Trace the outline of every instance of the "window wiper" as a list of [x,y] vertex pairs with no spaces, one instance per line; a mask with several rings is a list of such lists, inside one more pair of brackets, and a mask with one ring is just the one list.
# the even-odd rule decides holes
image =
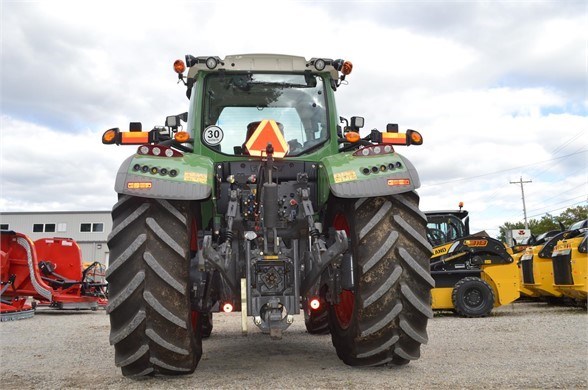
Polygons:
[[273,82],[257,82],[253,81],[248,83],[248,85],[253,85],[260,86],[258,85],[269,86],[276,86],[284,88],[312,88],[313,86],[305,84],[289,83],[283,82],[285,83]]

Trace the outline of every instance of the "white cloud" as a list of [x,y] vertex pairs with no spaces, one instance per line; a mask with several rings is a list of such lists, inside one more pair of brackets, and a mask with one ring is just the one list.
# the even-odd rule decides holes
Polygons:
[[0,191],[2,192],[0,209],[8,211],[52,211],[75,210],[100,210],[109,209],[116,200],[114,189],[114,178],[119,166],[126,157],[134,152],[133,147],[117,147],[101,145],[101,132],[86,130],[82,132],[70,133],[59,132],[45,127],[25,122],[4,115],[1,117],[2,125],[0,163],[2,178]]
[[495,231],[504,221],[522,219],[521,189],[508,183],[521,177],[534,180],[528,187],[528,208],[536,214],[580,201],[586,192],[586,137],[588,102],[585,91],[586,81],[585,6],[579,2],[330,2],[314,4],[306,2],[215,2],[186,1],[145,3],[136,1],[56,2],[2,2],[2,108],[0,172],[0,211],[106,209],[114,202],[113,181],[119,164],[133,149],[100,145],[101,132],[113,126],[125,128],[130,120],[143,122],[144,130],[163,123],[164,116],[188,110],[183,86],[177,85],[171,64],[185,54],[214,55],[262,52],[351,59],[355,69],[337,93],[339,114],[365,116],[367,131],[390,122],[421,130],[425,141],[421,147],[397,148],[414,162],[422,175],[422,206],[428,209],[454,208],[461,199],[471,211],[473,226]]

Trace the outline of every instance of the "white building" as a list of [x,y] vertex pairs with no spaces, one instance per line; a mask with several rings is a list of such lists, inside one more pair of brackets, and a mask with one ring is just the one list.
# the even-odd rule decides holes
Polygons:
[[33,241],[42,238],[49,238],[53,237],[70,238],[76,241],[82,250],[83,262],[99,261],[107,266],[109,254],[107,244],[107,238],[112,228],[111,211],[87,211],[83,212],[0,212],[0,230],[10,230],[27,235]]

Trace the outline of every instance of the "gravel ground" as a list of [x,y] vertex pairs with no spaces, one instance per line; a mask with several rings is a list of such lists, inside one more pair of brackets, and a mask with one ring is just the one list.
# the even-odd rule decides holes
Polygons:
[[490,318],[467,319],[437,314],[429,324],[429,344],[422,348],[421,359],[406,366],[387,368],[354,368],[344,365],[337,357],[329,336],[315,336],[305,333],[303,317],[298,316],[281,341],[274,341],[259,332],[251,321],[248,337],[242,337],[240,327],[240,313],[216,314],[212,337],[203,341],[204,353],[196,372],[190,376],[151,379],[136,381],[124,378],[114,364],[114,349],[108,345],[109,321],[103,310],[96,312],[60,312],[45,308],[39,309],[32,319],[0,323],[0,385],[3,389],[110,388],[141,389],[172,388],[362,388],[494,388],[588,388],[588,316],[583,309],[552,306],[541,303],[518,302],[495,310]]

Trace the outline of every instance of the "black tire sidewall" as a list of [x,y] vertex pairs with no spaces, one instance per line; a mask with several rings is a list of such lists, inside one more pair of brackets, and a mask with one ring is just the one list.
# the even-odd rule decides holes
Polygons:
[[[352,366],[375,366],[388,363],[403,364],[420,357],[420,345],[427,340],[426,329],[427,320],[433,316],[430,306],[430,289],[434,284],[433,278],[427,277],[431,248],[426,239],[426,218],[418,208],[418,195],[413,192],[397,195],[359,199],[331,198],[324,226],[331,227],[337,214],[342,214],[346,219],[349,229],[350,251],[353,256],[354,288],[354,304],[348,326],[341,326],[334,305],[329,305],[329,321],[332,341],[339,357],[345,363]],[[386,247],[385,252],[379,252],[379,247]],[[374,258],[379,260],[366,267]],[[380,290],[385,284],[387,289]]]
[[[477,277],[467,277],[460,280],[454,287],[452,294],[452,299],[454,307],[458,314],[469,317],[480,317],[487,316],[491,311],[494,305],[494,294],[492,288],[488,283]],[[481,296],[481,304],[472,307],[467,301],[467,294],[471,293],[473,289],[479,292]]]
[[[126,290],[132,275],[144,274],[142,282],[134,287],[134,292],[109,312],[111,327],[111,335],[121,333],[129,324],[129,318],[133,317],[139,310],[144,312],[144,317],[125,338],[115,343],[115,355],[126,356],[132,355],[139,348],[149,347],[141,358],[121,367],[123,375],[134,377],[157,374],[172,375],[188,374],[194,371],[202,354],[201,339],[194,335],[190,318],[189,295],[177,291],[169,284],[170,280],[179,284],[189,283],[189,246],[193,213],[193,207],[189,202],[156,200],[123,195],[113,209],[113,231],[108,242],[111,255],[115,262],[119,257],[126,260],[112,273],[107,277],[111,294],[114,298],[109,304],[116,301],[116,296]],[[147,329],[154,331],[166,342],[188,351],[188,355],[184,357],[150,338],[147,333]],[[134,248],[131,257],[123,255],[133,240],[145,236],[143,244]],[[176,319],[187,321],[184,329],[176,323],[169,322],[163,314],[167,311],[174,314]],[[155,230],[148,228],[149,220],[154,221],[160,226],[159,238],[155,238]],[[146,293],[162,307],[158,309],[147,301],[145,297]],[[164,280],[156,270],[158,266],[163,268],[167,275]],[[169,245],[176,245],[184,251],[184,258]],[[182,230],[183,223],[178,223],[178,218],[183,218],[187,230]],[[145,253],[151,256],[151,265],[147,265]],[[160,242],[162,234],[167,236],[165,245]],[[152,358],[162,364],[157,365]]]

